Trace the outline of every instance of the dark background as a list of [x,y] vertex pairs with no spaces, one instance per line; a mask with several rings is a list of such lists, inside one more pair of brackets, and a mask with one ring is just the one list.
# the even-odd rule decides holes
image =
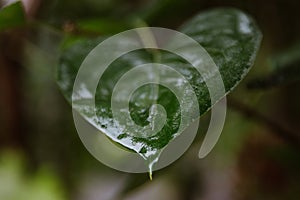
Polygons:
[[[226,1],[208,0],[80,0],[27,0],[25,5],[28,24],[23,27],[0,32],[0,199],[6,200],[17,199],[47,199],[106,200],[131,199],[197,200],[270,199],[300,199],[300,93],[300,51],[299,0],[275,0],[271,1],[245,0]],[[263,40],[255,65],[245,79],[228,97],[228,115],[222,135],[214,150],[203,160],[198,160],[197,153],[201,144],[201,134],[205,133],[209,119],[209,113],[203,117],[199,135],[184,156],[168,167],[154,173],[154,180],[149,182],[147,174],[128,174],[116,171],[103,165],[92,157],[83,146],[74,127],[71,108],[61,94],[55,82],[55,70],[60,52],[60,44],[64,41],[84,37],[93,37],[120,32],[130,26],[132,21],[139,20],[150,26],[157,26],[175,29],[185,21],[201,11],[224,6],[239,8],[253,17],[263,32]],[[289,65],[281,65],[280,60],[283,56],[290,60]],[[96,20],[101,21],[101,25],[94,24]]]

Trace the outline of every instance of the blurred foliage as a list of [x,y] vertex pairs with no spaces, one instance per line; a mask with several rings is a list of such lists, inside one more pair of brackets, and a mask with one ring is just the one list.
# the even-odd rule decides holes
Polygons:
[[[194,143],[185,155],[172,165],[155,173],[154,181],[148,183],[146,174],[126,174],[109,169],[90,156],[81,143],[73,124],[71,110],[55,84],[54,68],[58,63],[58,58],[61,53],[61,41],[67,47],[84,38],[91,39],[105,35],[113,34],[124,29],[136,27],[139,20],[151,26],[160,26],[175,29],[187,19],[204,10],[219,7],[236,7],[251,15],[256,20],[264,35],[262,47],[255,65],[245,79],[229,97],[229,104],[232,98],[242,103],[255,113],[262,114],[278,126],[283,126],[299,135],[300,91],[299,76],[299,42],[300,28],[299,24],[300,16],[298,0],[276,0],[270,1],[248,0],[230,0],[226,1],[214,0],[63,0],[36,0],[32,3],[37,7],[36,11],[28,20],[24,27],[24,15],[19,3],[0,9],[0,125],[1,147],[0,176],[0,199],[76,199],[80,200],[133,199],[149,199],[159,196],[157,191],[164,191],[164,198],[192,200],[201,198],[222,200],[231,199],[300,199],[299,151],[292,141],[287,140],[273,128],[246,112],[230,105],[224,131],[214,151],[206,159],[197,160],[197,154],[209,120],[209,113],[203,116],[199,132]],[[268,87],[254,86],[255,90],[248,90],[248,83],[254,80],[267,80]],[[14,135],[6,127],[10,125],[18,128],[18,134],[12,138],[24,145],[18,146],[6,138]],[[274,83],[273,77],[285,80]],[[5,149],[18,149],[12,153]],[[7,113],[17,116],[8,118]],[[14,109],[10,108],[9,103],[14,104]],[[13,97],[18,98],[11,102]]]
[[26,163],[19,153],[11,151],[9,152],[1,152],[0,159],[0,199],[11,200],[42,200],[40,199],[49,200],[62,200],[66,199],[65,192],[59,179],[55,173],[48,169],[41,166],[38,171],[33,174],[28,175],[28,171],[26,171]]
[[289,84],[296,81],[300,81],[300,44],[296,43],[296,45],[294,45],[286,50],[282,51],[281,53],[277,53],[276,55],[271,56],[270,60],[271,64],[270,64],[272,68],[271,69],[269,73],[263,77],[255,78],[250,82],[248,84],[248,88],[255,89],[269,89],[273,87],[278,87],[284,85]]
[[0,10],[0,31],[1,31],[17,27],[24,26],[25,24],[25,15],[22,4],[20,1],[16,1],[18,2],[9,5],[5,7]]

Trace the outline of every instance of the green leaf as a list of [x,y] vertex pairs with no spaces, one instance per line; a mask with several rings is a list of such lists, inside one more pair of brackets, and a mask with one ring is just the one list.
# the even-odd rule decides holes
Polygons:
[[16,2],[5,7],[0,10],[0,31],[2,31],[8,29],[15,28],[21,26],[25,24],[25,16],[23,6],[21,2],[19,1]]
[[261,42],[262,34],[252,18],[239,10],[228,8],[230,9],[218,9],[206,12],[197,16],[189,22],[184,25],[181,31],[185,33],[200,43],[205,48],[219,68],[227,91],[233,89],[237,84],[247,73],[253,64]]
[[[180,124],[181,114],[180,105],[175,95],[165,87],[159,85],[149,84],[139,88],[134,93],[130,101],[130,114],[135,123],[141,126],[145,126],[149,124],[148,117],[153,114],[149,108],[154,104],[160,104],[165,108],[167,115],[166,123],[160,131],[154,136],[143,138],[134,136],[130,133],[126,132],[112,132],[111,130],[118,130],[118,124],[112,116],[111,103],[111,95],[115,85],[121,76],[130,69],[137,65],[149,63],[157,61],[157,56],[152,51],[138,50],[122,56],[115,60],[105,72],[99,82],[96,94],[96,101],[97,114],[101,129],[106,135],[114,141],[123,145],[127,148],[132,149],[146,159],[151,159],[147,156],[147,152],[156,152],[155,156],[158,157],[162,149],[173,139],[177,136],[177,132]],[[261,41],[261,34],[253,19],[237,9],[215,9],[198,15],[183,25],[179,31],[186,34],[191,37],[203,46],[211,56],[219,68],[225,87],[227,93],[232,90],[247,73],[253,64],[256,55]],[[57,73],[57,81],[63,93],[70,103],[74,81],[79,68],[83,60],[87,55],[102,39],[95,40],[84,40],[76,44],[65,50],[61,57]],[[165,64],[173,68],[184,76],[189,82],[193,88],[196,94],[201,112],[194,115],[191,108],[191,117],[196,118],[202,115],[211,108],[211,104],[208,90],[205,83],[206,80],[189,64],[183,59],[173,54],[163,51],[159,51],[160,63]],[[76,109],[89,121],[89,111],[82,107]],[[149,72],[155,76],[155,72]]]

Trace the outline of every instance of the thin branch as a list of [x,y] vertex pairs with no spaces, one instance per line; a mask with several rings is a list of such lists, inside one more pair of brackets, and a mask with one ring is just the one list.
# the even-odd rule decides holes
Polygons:
[[243,103],[234,99],[230,99],[228,102],[229,106],[238,111],[239,111],[247,117],[257,122],[262,124],[267,127],[278,137],[282,139],[288,143],[291,144],[300,150],[300,135],[289,129],[277,121],[263,114]]

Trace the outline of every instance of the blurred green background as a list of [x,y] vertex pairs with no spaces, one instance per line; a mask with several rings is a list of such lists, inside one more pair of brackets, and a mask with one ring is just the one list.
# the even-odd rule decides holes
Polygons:
[[[12,18],[0,20],[0,200],[36,199],[55,200],[120,200],[150,199],[167,200],[238,200],[269,199],[276,200],[289,199],[294,200],[300,199],[300,93],[300,22],[299,0],[269,0],[265,1],[251,0],[99,0],[24,0],[25,16],[17,9],[13,11],[16,21],[11,25],[6,23]],[[185,21],[201,11],[219,7],[236,7],[251,15],[257,22],[264,36],[262,44],[255,65],[245,79],[228,97],[228,109],[226,123],[220,139],[212,152],[205,159],[199,160],[197,154],[209,121],[209,113],[202,118],[198,136],[187,152],[177,161],[168,167],[154,173],[154,181],[149,181],[147,174],[129,174],[116,171],[105,166],[92,157],[83,146],[74,127],[71,108],[61,94],[55,82],[55,70],[62,47],[82,38],[113,34],[137,26],[141,21],[150,26],[157,26],[175,29]],[[13,1],[0,1],[1,7]]]

